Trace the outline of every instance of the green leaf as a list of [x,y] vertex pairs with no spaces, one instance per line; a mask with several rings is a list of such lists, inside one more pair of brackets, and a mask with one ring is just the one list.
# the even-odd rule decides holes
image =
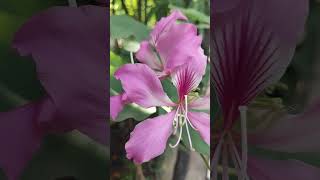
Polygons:
[[135,119],[137,121],[141,121],[146,119],[152,114],[156,112],[156,108],[152,108],[146,109],[139,106],[131,103],[131,104],[126,105],[123,109],[119,114],[115,121],[118,122],[120,122],[128,119],[131,118]]
[[[207,156],[210,156],[210,146],[203,141],[203,140],[197,131],[195,131],[189,124],[188,126],[192,142],[192,145],[195,150],[200,153]],[[183,127],[182,140],[183,144],[189,149],[191,149],[186,129],[186,126]]]
[[122,65],[124,64],[124,62],[122,58],[114,53],[115,52],[110,51],[110,75],[113,75],[116,70]]
[[191,21],[196,22],[203,25],[201,25],[202,27],[204,26],[203,24],[210,24],[210,17],[207,15],[195,9],[189,8],[183,8],[172,5],[170,5],[169,8],[171,9],[175,9],[179,10],[188,17]]
[[111,38],[118,39],[125,39],[133,37],[136,41],[141,41],[148,38],[149,30],[147,26],[126,15],[121,15],[117,16],[115,15],[110,17],[110,26]]

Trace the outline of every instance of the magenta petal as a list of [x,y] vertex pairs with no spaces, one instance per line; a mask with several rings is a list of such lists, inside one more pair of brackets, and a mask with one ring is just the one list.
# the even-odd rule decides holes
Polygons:
[[151,41],[156,44],[160,37],[170,29],[172,25],[176,24],[176,21],[179,20],[187,20],[187,19],[180,11],[176,10],[169,15],[169,16],[161,18],[162,19],[158,22],[157,23],[151,33]]
[[108,88],[107,55],[107,20],[106,16],[107,8],[95,6],[82,6],[78,8],[62,7],[54,7],[36,15],[26,22],[16,34],[14,39],[13,46],[18,49],[22,55],[32,55],[35,60],[39,79],[47,92],[66,119],[70,121],[85,121],[95,119],[102,119],[108,116],[108,112],[106,94]]
[[127,97],[124,93],[119,95],[113,96],[111,96],[110,99],[110,114],[112,118],[112,120],[116,120],[116,119],[118,115],[122,110],[125,104],[126,105],[128,102],[128,101],[126,97]]
[[[39,118],[41,117],[43,121],[48,121],[52,120],[51,113],[47,113],[50,107],[46,106],[45,100],[34,103],[28,104],[11,111],[7,112],[0,112],[0,141],[1,145],[0,152],[0,168],[2,168],[6,174],[9,180],[15,180],[19,179],[22,172],[28,163],[32,158],[33,154],[37,151],[40,146],[41,141],[44,135],[43,129],[40,129],[39,122]],[[46,112],[41,110],[45,108]]]
[[131,101],[140,105],[146,108],[157,106],[172,106],[174,105],[167,95],[164,91],[162,85],[155,72],[146,65],[137,63],[138,64],[127,64],[118,69],[115,73],[115,77],[121,81],[123,89],[130,100]]
[[291,60],[299,38],[303,32],[308,10],[308,0],[293,0],[295,1],[285,0],[281,1],[277,0],[244,0],[239,10],[237,7],[238,14],[234,15],[217,17],[222,19],[216,19],[215,28],[213,28],[212,37],[213,46],[212,51],[213,55],[212,64],[213,78],[217,94],[226,120],[225,122],[229,128],[233,121],[237,119],[238,111],[239,106],[246,105],[258,94],[266,87],[278,80],[283,74]]
[[316,180],[320,179],[320,169],[296,160],[271,160],[263,159],[250,156],[248,162],[248,173],[250,177],[251,180],[307,180]]
[[148,161],[162,154],[166,147],[168,139],[172,133],[173,125],[172,125],[175,113],[175,111],[170,112],[170,113],[146,120],[138,124],[132,132],[131,132],[129,141],[126,143],[125,147],[127,154],[127,159],[133,159],[134,163],[140,164]]
[[157,56],[153,49],[148,41],[144,41],[140,43],[140,48],[136,54],[136,58],[140,61],[139,62],[146,64],[151,68],[155,70],[161,71],[163,68],[160,61]]
[[189,112],[188,114],[188,118],[189,118],[192,124],[200,134],[200,135],[205,142],[209,145],[210,145],[210,118],[209,114],[200,112]]
[[156,48],[159,54],[164,65],[165,71],[169,72],[177,67],[186,63],[191,59],[193,59],[197,62],[200,69],[206,65],[206,58],[201,47],[202,38],[199,36],[197,36],[197,29],[195,25],[187,23],[179,24],[172,25],[171,29],[165,34],[163,34],[156,45]]
[[210,95],[209,95],[202,97],[198,98],[193,101],[189,103],[189,107],[190,109],[199,110],[210,110]]
[[203,66],[200,70],[198,65],[197,67],[197,62],[191,59],[190,62],[189,62],[174,69],[171,75],[173,84],[177,89],[180,100],[181,100],[193,90],[197,88],[202,79],[202,77],[205,71],[205,66]]
[[297,116],[293,116],[286,118],[278,120],[269,128],[263,130],[250,135],[250,141],[257,146],[263,148],[274,150],[294,153],[297,152],[316,152],[320,151],[320,145],[319,141],[320,133],[320,123],[319,119],[320,113],[320,103],[318,103],[313,105],[309,108],[302,114]]

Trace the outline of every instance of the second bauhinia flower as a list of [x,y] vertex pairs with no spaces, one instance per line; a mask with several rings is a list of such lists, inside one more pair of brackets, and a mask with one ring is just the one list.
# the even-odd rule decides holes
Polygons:
[[[163,18],[157,23],[152,31],[148,40],[141,42],[140,48],[136,54],[136,57],[140,63],[123,65],[114,74],[115,78],[121,81],[123,91],[121,94],[111,97],[110,103],[111,111],[111,116],[115,120],[125,104],[134,103],[144,108],[156,107],[164,110],[168,113],[151,118],[146,119],[138,124],[131,133],[129,141],[125,145],[126,152],[128,158],[139,164],[146,162],[162,154],[165,150],[167,146],[173,148],[177,147],[180,143],[184,135],[184,144],[192,150],[196,149],[194,146],[195,142],[200,140],[192,138],[192,132],[196,131],[209,151],[210,137],[210,118],[208,113],[210,108],[210,98],[208,93],[201,97],[197,91],[204,75],[206,71],[207,59],[201,46],[202,38],[198,35],[196,26],[188,22],[186,17],[179,11],[174,11],[167,17]],[[166,93],[167,89],[161,83],[168,79],[172,83],[178,97],[175,100]],[[172,142],[168,143],[169,137],[173,137]]]

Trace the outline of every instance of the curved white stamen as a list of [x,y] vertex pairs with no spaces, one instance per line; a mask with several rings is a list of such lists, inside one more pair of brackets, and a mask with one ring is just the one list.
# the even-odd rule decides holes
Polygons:
[[68,3],[70,7],[77,7],[77,0],[68,0]]
[[187,120],[190,125],[194,130],[198,131],[198,129],[193,126],[189,118],[187,117],[189,116],[186,116]]
[[133,54],[134,53],[130,52],[130,56],[131,64],[134,64],[134,61]]
[[169,144],[170,147],[173,148],[177,147],[179,145],[182,135],[182,126],[180,126],[179,138],[178,139],[176,143],[177,144],[171,145],[173,144]]
[[185,109],[184,114],[185,112],[184,117],[184,123],[186,124],[186,128],[189,142],[190,146],[190,149],[193,151],[195,151],[194,147],[193,149],[192,141],[189,130],[188,123],[185,122],[189,121],[187,119],[188,110],[187,95],[185,95]]

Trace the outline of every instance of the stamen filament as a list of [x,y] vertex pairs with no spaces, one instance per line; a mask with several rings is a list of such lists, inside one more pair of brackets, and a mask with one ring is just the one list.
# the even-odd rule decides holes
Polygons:
[[173,144],[169,144],[170,147],[173,148],[177,147],[179,145],[182,135],[182,126],[180,126],[179,137],[176,143],[177,144],[171,145]]
[[[246,172],[247,170],[247,157],[248,152],[247,137],[247,107],[245,106],[241,106],[239,107],[241,122],[241,135],[242,155],[242,162],[243,172]],[[244,176],[243,179],[245,179]]]
[[130,56],[131,64],[134,64],[133,52],[130,52]]

